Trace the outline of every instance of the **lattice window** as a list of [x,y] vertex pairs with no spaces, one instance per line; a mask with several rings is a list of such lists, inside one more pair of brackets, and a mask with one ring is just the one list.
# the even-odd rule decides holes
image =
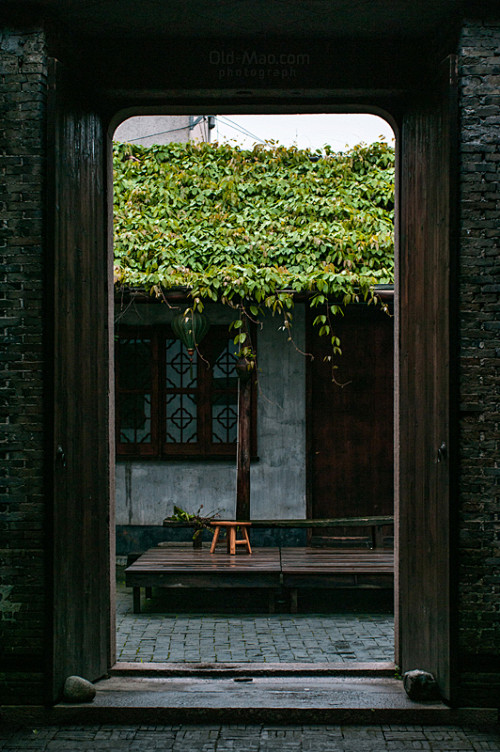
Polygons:
[[[235,368],[237,348],[226,327],[213,326],[191,361],[184,345],[165,327],[121,328],[117,339],[116,376],[117,449],[119,456],[165,458],[170,457],[183,458],[230,457],[235,455],[238,423],[238,380]],[[253,451],[255,455],[255,426],[256,410],[254,404]]]
[[153,385],[152,362],[152,342],[150,337],[129,336],[119,338],[118,353],[116,367],[120,384],[121,392],[117,407],[117,422],[119,427],[118,438],[118,444],[128,445],[130,449],[140,446],[140,453],[150,453],[152,449],[152,393]]
[[211,434],[211,440],[215,443],[222,443],[235,444],[237,440],[238,408],[238,379],[235,368],[237,347],[231,339],[222,348],[213,366],[212,391]]
[[191,360],[184,345],[178,339],[165,339],[165,417],[166,443],[177,444],[192,444],[198,442],[198,412],[197,401],[198,394],[197,359]]

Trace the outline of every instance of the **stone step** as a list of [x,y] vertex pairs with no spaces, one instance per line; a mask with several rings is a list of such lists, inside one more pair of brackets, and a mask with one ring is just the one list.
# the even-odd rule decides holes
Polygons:
[[[96,683],[97,693],[93,703],[77,705],[62,703],[49,710],[32,709],[31,722],[57,724],[65,723],[80,724],[114,723],[118,724],[225,723],[238,723],[419,724],[446,725],[472,723],[496,723],[497,711],[488,709],[450,708],[440,702],[413,703],[405,694],[401,681],[385,677],[319,676],[300,677],[286,676],[240,676],[232,678],[175,677],[167,678],[116,676]],[[26,722],[29,709],[24,708],[24,717],[16,720]]]

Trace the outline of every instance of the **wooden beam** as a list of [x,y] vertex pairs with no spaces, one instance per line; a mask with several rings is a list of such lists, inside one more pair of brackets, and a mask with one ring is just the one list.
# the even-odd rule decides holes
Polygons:
[[237,483],[236,506],[236,519],[242,521],[250,521],[250,471],[251,427],[251,399],[252,381],[249,375],[240,375],[238,393],[238,430],[237,453]]
[[[394,516],[386,516],[351,517],[343,518],[319,519],[298,519],[276,520],[251,520],[253,528],[267,528],[271,529],[278,528],[339,527],[352,526],[373,526],[394,525]],[[163,526],[168,527],[176,527],[187,528],[191,527],[196,523],[190,522],[173,521],[166,518],[163,522]]]

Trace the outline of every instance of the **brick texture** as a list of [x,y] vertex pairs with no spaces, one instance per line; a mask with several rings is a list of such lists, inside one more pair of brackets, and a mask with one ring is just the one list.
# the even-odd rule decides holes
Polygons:
[[19,32],[6,30],[0,33],[0,160],[2,177],[0,191],[0,477],[0,667],[0,686],[11,703],[29,694],[33,701],[40,697],[41,673],[44,657],[44,629],[45,615],[44,584],[43,429],[42,284],[43,216],[45,159],[46,55],[43,31],[35,30]]
[[[460,382],[461,404],[460,443],[461,461],[460,488],[460,652],[471,660],[471,656],[500,656],[500,296],[500,23],[470,21],[463,26],[459,50],[460,102],[461,120],[460,141],[460,260],[459,283],[460,307]],[[469,673],[462,676],[463,696],[469,700],[484,701],[493,699],[492,686],[500,687],[500,674],[480,678],[478,660],[478,674]]]
[[120,727],[111,725],[77,726],[47,726],[35,728],[0,728],[0,748],[6,752],[14,752],[21,749],[35,749],[39,752],[94,752],[99,749],[111,752],[139,752],[153,750],[170,750],[174,752],[235,752],[347,752],[407,752],[411,750],[428,750],[452,752],[498,752],[500,748],[500,734],[497,726],[484,725],[480,727],[401,725],[284,725],[220,725],[207,723],[195,726],[177,725],[129,725]]

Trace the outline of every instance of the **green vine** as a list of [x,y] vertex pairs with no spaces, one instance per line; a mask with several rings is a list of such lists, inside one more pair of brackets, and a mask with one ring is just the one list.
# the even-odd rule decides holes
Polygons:
[[145,289],[158,297],[175,288],[189,291],[194,309],[202,311],[205,301],[217,301],[240,310],[236,339],[245,348],[248,337],[242,322],[259,320],[267,310],[282,315],[284,328],[290,332],[295,294],[307,293],[310,305],[322,307],[314,322],[321,335],[329,336],[334,352],[341,350],[331,319],[342,313],[345,306],[356,301],[379,302],[374,285],[392,283],[394,275],[393,219],[394,203],[394,149],[383,142],[356,147],[344,153],[336,153],[326,146],[323,153],[278,146],[271,142],[250,150],[215,144],[175,144],[147,147],[119,143],[114,146],[115,192],[115,278],[117,286]]

